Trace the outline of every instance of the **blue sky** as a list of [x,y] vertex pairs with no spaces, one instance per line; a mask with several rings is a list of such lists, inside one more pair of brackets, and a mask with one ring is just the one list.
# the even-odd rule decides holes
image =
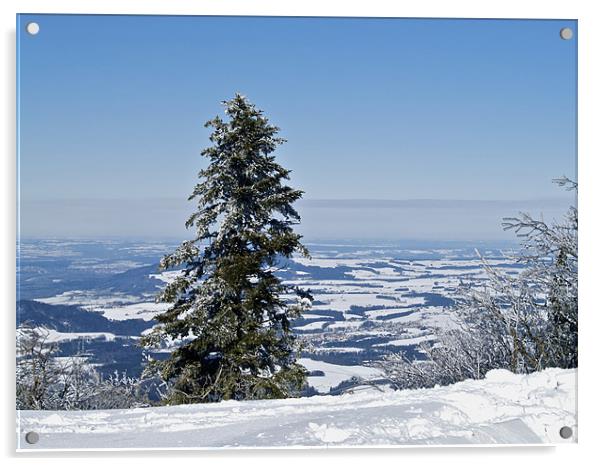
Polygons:
[[[80,234],[84,226],[70,206],[88,200],[119,219],[118,201],[135,202],[150,217],[157,214],[155,200],[186,200],[205,161],[198,154],[208,143],[204,121],[222,112],[219,102],[240,91],[262,108],[289,141],[277,154],[282,164],[293,170],[292,183],[306,192],[306,199],[361,199],[384,200],[432,199],[506,202],[507,211],[514,202],[527,202],[544,213],[551,199],[558,200],[556,212],[571,198],[550,182],[559,175],[575,176],[576,40],[562,41],[558,32],[564,26],[577,27],[574,21],[262,18],[24,15],[19,19],[20,167],[23,235]],[[34,221],[52,203],[62,220]],[[40,24],[40,34],[28,37],[23,25],[34,20]],[[124,229],[111,219],[104,234],[126,234]],[[139,228],[152,235],[152,220]],[[435,222],[422,229],[444,228]],[[329,228],[328,235],[337,236],[336,227]],[[532,202],[547,199],[540,207]],[[410,234],[421,236],[420,229]]]

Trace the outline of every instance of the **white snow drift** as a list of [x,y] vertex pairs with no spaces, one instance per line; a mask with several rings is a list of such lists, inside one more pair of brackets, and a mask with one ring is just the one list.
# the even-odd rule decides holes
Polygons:
[[[367,389],[351,394],[282,400],[238,402],[230,401],[213,404],[189,405],[121,410],[89,411],[20,411],[18,418],[18,445],[20,449],[119,448],[185,448],[319,446],[381,446],[419,444],[526,444],[568,442],[575,441],[576,435],[568,440],[562,440],[558,432],[563,425],[576,429],[576,370],[549,369],[530,375],[516,375],[504,370],[491,371],[484,380],[463,382],[445,387],[407,391],[399,391]],[[38,444],[30,445],[24,441],[25,432],[36,431],[41,436]]]

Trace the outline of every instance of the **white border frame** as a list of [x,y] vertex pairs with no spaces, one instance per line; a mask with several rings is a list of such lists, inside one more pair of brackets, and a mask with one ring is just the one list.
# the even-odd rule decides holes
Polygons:
[[579,23],[579,138],[579,207],[581,219],[580,302],[581,317],[580,334],[579,411],[579,446],[565,445],[556,448],[550,447],[456,448],[438,447],[430,449],[386,449],[297,450],[191,451],[86,453],[82,452],[27,454],[18,454],[26,460],[51,464],[80,463],[83,456],[93,465],[118,457],[141,458],[148,465],[163,463],[167,457],[193,458],[201,456],[214,463],[278,464],[284,461],[291,464],[304,464],[308,461],[323,463],[338,461],[351,465],[364,463],[374,458],[380,462],[410,461],[425,464],[457,461],[463,464],[482,464],[485,456],[492,465],[503,464],[521,458],[528,461],[534,455],[552,465],[580,462],[596,457],[600,416],[599,392],[602,382],[600,363],[597,350],[598,332],[602,325],[596,292],[602,259],[599,243],[601,237],[598,200],[602,199],[600,175],[600,84],[602,80],[601,19],[594,0],[535,1],[513,0],[484,2],[472,0],[439,0],[400,2],[380,0],[361,1],[351,0],[292,0],[287,2],[272,0],[169,0],[90,0],[79,2],[64,0],[5,0],[0,3],[4,43],[2,83],[4,110],[1,114],[4,148],[1,172],[3,226],[0,253],[0,277],[1,295],[4,299],[4,382],[1,386],[6,408],[3,425],[4,456],[15,458],[14,392],[15,252],[16,229],[15,94],[15,13],[77,13],[223,15],[420,17],[493,18],[554,18],[577,19]]

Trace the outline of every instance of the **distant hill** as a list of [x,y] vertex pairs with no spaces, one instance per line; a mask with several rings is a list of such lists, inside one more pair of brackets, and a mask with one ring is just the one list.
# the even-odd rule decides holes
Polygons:
[[143,331],[153,326],[156,322],[140,319],[114,320],[108,319],[100,313],[85,310],[78,306],[70,305],[52,305],[30,300],[22,300],[17,302],[17,326],[27,322],[37,326],[44,326],[62,332],[108,332],[116,335],[137,336]]

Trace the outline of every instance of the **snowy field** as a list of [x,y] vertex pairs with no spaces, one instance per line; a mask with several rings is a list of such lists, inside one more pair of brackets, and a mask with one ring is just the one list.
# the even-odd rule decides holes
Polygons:
[[[378,391],[373,388],[343,395],[280,400],[236,402],[230,401],[213,404],[98,411],[21,411],[17,418],[18,449],[45,449],[226,448],[313,447],[423,445],[492,444],[530,444],[574,442],[577,436],[565,441],[559,435],[560,427],[567,426],[576,429],[576,370],[548,369],[542,372],[524,376],[501,370],[491,371],[484,380],[463,382],[447,387],[407,391]],[[38,444],[30,445],[24,441],[25,432],[36,431],[41,436]]]

